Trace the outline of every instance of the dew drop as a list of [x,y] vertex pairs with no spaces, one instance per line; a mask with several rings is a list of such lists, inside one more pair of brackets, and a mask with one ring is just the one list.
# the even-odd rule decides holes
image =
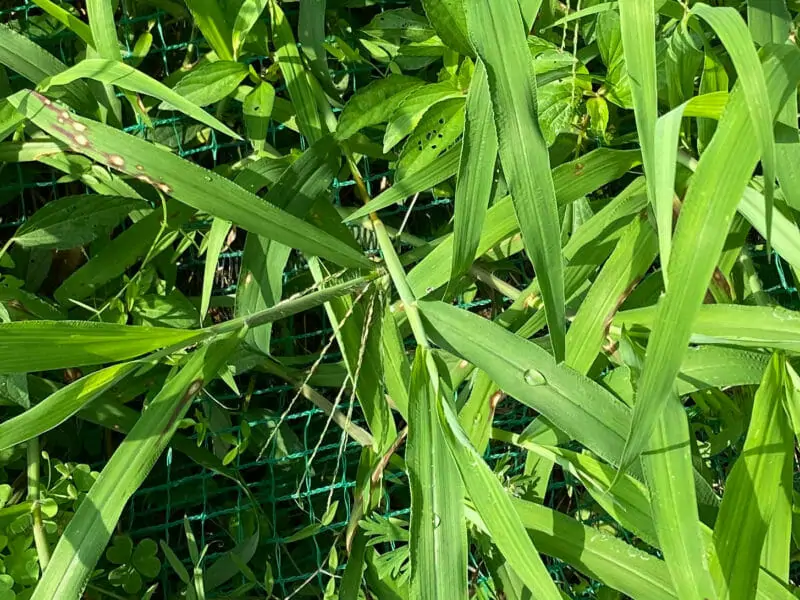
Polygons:
[[438,528],[439,527],[441,523],[441,519],[439,515],[438,514],[434,514],[434,520],[433,524],[434,528]]
[[546,384],[546,380],[543,374],[535,369],[529,369],[524,372],[523,376],[524,380],[528,385],[535,386],[540,386]]

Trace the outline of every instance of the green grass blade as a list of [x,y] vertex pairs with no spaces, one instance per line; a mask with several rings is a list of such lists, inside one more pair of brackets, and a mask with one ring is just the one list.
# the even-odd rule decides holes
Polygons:
[[[329,321],[334,330],[338,345],[342,353],[351,384],[355,388],[355,392],[374,440],[374,449],[379,455],[388,451],[398,434],[383,392],[380,350],[381,346],[380,336],[383,305],[373,291],[358,302],[351,296],[341,296],[330,300],[325,306]],[[308,262],[315,282],[322,282],[331,274],[323,270],[318,260],[312,260]]]
[[[626,468],[637,458],[647,442],[660,410],[670,393],[689,340],[692,324],[701,304],[724,244],[730,222],[758,159],[758,148],[738,143],[754,134],[747,96],[739,83],[736,87],[714,137],[702,156],[692,182],[686,195],[674,238],[669,268],[673,279],[681,281],[681,285],[669,289],[659,303],[659,323],[651,334],[630,432],[621,464]],[[764,65],[775,111],[800,79],[800,53],[787,46],[776,49]]]
[[[656,15],[653,0],[620,0],[619,4],[621,33],[625,60],[625,68],[628,73],[639,139],[647,182],[648,197],[657,215],[660,213],[656,195],[656,124],[658,117],[657,78],[655,32]],[[657,220],[660,250],[665,265],[664,250],[669,256],[669,248],[663,244],[667,235],[662,230],[662,220]],[[671,234],[671,221],[667,231]],[[669,207],[672,204],[670,196]]]
[[[59,303],[67,305],[71,300],[82,300],[92,295],[106,283],[123,274],[129,268],[154,248],[152,256],[156,256],[160,251],[173,242],[181,227],[193,217],[195,209],[175,201],[167,201],[166,206],[167,223],[163,233],[162,226],[163,214],[162,210],[154,211],[132,225],[112,240],[95,254],[87,262],[69,276],[54,292],[54,297]],[[161,232],[161,241],[156,240]]]
[[434,342],[486,372],[503,391],[542,414],[558,428],[579,441],[598,455],[610,461],[616,460],[623,445],[630,418],[628,409],[609,392],[594,382],[563,365],[558,365],[550,354],[531,341],[526,340],[479,316],[442,303],[425,301],[419,303],[426,326],[426,331]]
[[[691,342],[702,344],[720,344],[746,347],[782,349],[794,352],[800,352],[800,313],[780,307],[769,307],[726,304],[710,304],[699,307],[691,327]],[[629,328],[633,326],[645,327],[652,330],[660,317],[656,306],[624,311],[618,314],[614,321],[615,325]]]
[[[54,56],[46,51],[26,37],[14,31],[0,22],[0,64],[18,73],[33,83],[38,84],[49,77],[57,75],[67,70],[66,66]],[[92,96],[88,86],[81,82],[75,82],[65,85],[66,101],[77,109],[90,113],[97,109],[97,103]]]
[[15,242],[25,247],[65,250],[85,245],[102,235],[106,235],[134,210],[150,208],[140,199],[116,196],[92,195],[79,195],[60,198],[42,207],[17,229],[13,236]]
[[689,425],[686,414],[678,398],[668,400],[654,429],[648,449],[642,454],[642,465],[651,497],[653,518],[660,545],[679,597],[687,599],[708,600],[717,597],[710,572],[696,507],[697,503],[693,474]]
[[387,392],[401,416],[408,422],[409,407],[408,384],[410,376],[410,366],[404,345],[394,316],[390,310],[384,310],[381,326],[381,356],[383,363],[382,371]]
[[430,360],[430,350],[418,346],[411,370],[409,385],[409,418],[406,460],[411,492],[410,550],[411,570],[410,597],[423,599],[450,598],[459,600],[468,598],[467,581],[467,540],[463,506],[464,488],[454,458],[448,451],[447,441],[436,416],[438,397],[443,392],[435,387],[427,364]]
[[317,107],[317,98],[300,56],[291,26],[276,0],[269,0],[269,10],[274,43],[276,50],[277,61],[285,80],[292,103],[297,113],[297,119],[300,131],[312,144],[322,137],[326,132]]
[[234,60],[234,55],[232,43],[232,32],[230,24],[226,21],[224,10],[216,0],[186,0],[186,4],[192,16],[194,23],[201,31],[205,40],[209,43],[220,59],[229,61]]
[[244,0],[240,5],[232,30],[232,47],[235,60],[249,33],[260,17],[267,5],[267,0]]
[[713,536],[720,568],[718,587],[720,598],[750,598],[757,584],[760,558],[769,523],[774,512],[775,502],[781,482],[781,473],[785,457],[793,452],[792,434],[782,400],[784,393],[784,359],[776,355],[771,362],[756,393],[749,427],[742,454],[737,460],[728,478]]
[[[325,137],[304,152],[302,156],[282,172],[265,197],[266,203],[286,211],[289,215],[304,219],[315,204],[328,203],[328,191],[338,168],[338,150],[331,137]],[[240,281],[236,296],[236,316],[245,316],[276,304],[280,301],[283,291],[283,274],[291,252],[291,247],[263,237],[248,234],[239,277]],[[271,326],[247,332],[246,340],[265,353],[270,353]],[[285,163],[276,161],[271,166],[270,171],[280,172]]]
[[209,308],[211,296],[217,271],[219,257],[231,227],[231,222],[215,218],[207,235],[206,242],[206,252],[201,299],[200,318],[201,322],[204,320]]
[[326,7],[326,0],[301,0],[299,9],[298,34],[300,46],[308,61],[309,68],[317,79],[325,91],[334,98],[340,98],[340,93],[334,85],[328,65],[326,51],[324,46],[326,34],[325,29]]
[[545,506],[517,498],[511,498],[513,506],[540,551],[568,563],[586,575],[596,579],[636,600],[677,600],[670,574],[664,562],[610,534],[585,525],[566,515]]
[[454,279],[467,271],[475,258],[479,243],[486,212],[492,193],[498,149],[497,136],[489,91],[487,74],[482,62],[478,61],[467,98],[466,117],[454,206],[453,258],[450,279]]
[[[796,269],[800,269],[800,232],[795,222],[786,216],[782,211],[775,208],[773,212],[772,246],[780,256]],[[762,236],[766,236],[766,218],[768,209],[764,196],[748,186],[745,191],[737,208],[739,212]]]
[[761,45],[772,43],[786,43],[790,34],[792,18],[786,6],[785,0],[747,0],[747,18],[750,32],[755,43]]
[[554,184],[547,147],[537,119],[536,81],[521,14],[518,5],[512,2],[492,3],[487,0],[469,0],[466,5],[469,35],[486,68],[498,136],[500,159],[514,205],[526,250],[539,278],[554,354],[559,361],[564,359],[566,327],[563,268],[559,235],[560,228]]
[[94,42],[91,29],[88,25],[69,12],[65,10],[50,0],[32,0],[34,4],[66,27],[80,38],[87,46],[94,47]]
[[61,111],[49,100],[34,92],[11,96],[10,101],[38,126],[86,156],[153,185],[161,192],[216,217],[231,221],[244,229],[315,255],[323,256],[342,266],[358,266],[371,268],[372,263],[351,247],[311,225],[276,208],[212,171],[206,170],[140,139],[104,125],[69,115],[68,125],[75,133],[61,126],[58,119],[68,122]]
[[0,352],[0,373],[31,372],[101,364],[126,360],[174,344],[180,344],[197,337],[198,331],[77,321],[18,321],[0,324],[0,332],[3,342]]
[[241,137],[220,121],[195,104],[187,100],[183,96],[142,72],[118,60],[98,59],[85,59],[62,73],[53,76],[43,83],[40,89],[45,91],[54,86],[64,86],[81,79],[88,78],[109,85],[114,85],[122,89],[151,96],[164,102],[190,117],[236,139]]
[[[554,169],[553,175],[559,205],[566,205],[618,178],[640,163],[640,154],[636,151],[619,151],[598,149],[574,161],[560,165]],[[427,293],[428,288],[436,289],[449,280],[454,248],[453,234],[449,234],[409,274],[409,282],[416,295],[420,297]],[[511,199],[507,197],[496,202],[487,212],[476,255],[482,256],[501,242],[519,232],[519,226]],[[383,194],[390,192],[392,187]]]
[[121,61],[122,57],[116,31],[116,27],[114,19],[114,11],[117,4],[116,0],[87,0],[86,9],[95,49],[101,58],[117,61]]
[[426,165],[419,168],[398,181],[391,187],[374,198],[369,202],[345,218],[343,222],[353,222],[381,209],[398,203],[415,194],[431,188],[448,179],[457,173],[461,154],[461,143],[458,143],[440,156]]
[[561,596],[536,549],[525,531],[523,524],[515,512],[510,499],[497,477],[473,447],[460,425],[453,406],[440,396],[437,400],[436,410],[441,428],[453,459],[457,465],[466,489],[492,540],[513,569],[536,598],[560,600]]
[[191,406],[191,402],[204,386],[213,380],[239,342],[238,336],[198,349],[172,379],[168,381],[104,467],[99,477],[83,500],[59,541],[48,565],[32,596],[36,600],[50,600],[54,598],[78,598],[109,540],[126,503],[142,483],[176,431],[179,422]]
[[771,240],[772,213],[776,168],[775,139],[773,125],[775,109],[772,105],[764,73],[747,26],[736,9],[729,7],[713,7],[699,2],[692,8],[693,12],[707,22],[713,29],[728,52],[737,72],[742,92],[746,97],[753,130],[760,146],[760,154],[764,175],[765,196],[767,207],[767,246]]
[[600,272],[581,305],[567,335],[567,347],[566,364],[580,373],[587,374],[601,349],[611,318],[625,296],[650,267],[657,254],[657,237],[651,226],[645,219],[637,218],[627,227],[613,253]]
[[85,406],[122,380],[140,365],[133,363],[123,363],[87,375],[53,393],[43,400],[21,414],[5,421],[0,426],[0,449],[4,450],[38,436],[56,427],[78,412]]

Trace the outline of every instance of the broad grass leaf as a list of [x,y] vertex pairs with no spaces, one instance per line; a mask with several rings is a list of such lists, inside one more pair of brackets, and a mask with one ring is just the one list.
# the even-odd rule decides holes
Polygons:
[[186,0],[186,4],[192,16],[194,22],[200,30],[205,38],[222,61],[234,61],[234,54],[232,42],[232,28],[225,15],[224,9],[217,0]]
[[32,372],[100,364],[125,360],[165,347],[186,342],[198,336],[198,331],[133,326],[79,321],[21,321],[0,324],[0,332],[3,342],[0,352],[0,373]]
[[512,497],[511,502],[537,547],[543,553],[564,561],[583,573],[596,579],[636,600],[676,600],[678,597],[674,590],[670,574],[664,562],[608,533],[586,525],[560,512],[539,504]]
[[45,91],[57,86],[69,86],[81,79],[88,78],[109,85],[114,85],[122,89],[151,96],[169,104],[171,108],[179,111],[196,120],[239,140],[238,135],[226,125],[200,108],[196,102],[192,102],[176,91],[171,89],[144,73],[120,61],[96,58],[97,59],[85,59],[61,73],[54,75],[42,83],[40,90]]
[[[715,51],[707,47],[705,51],[703,66],[699,90],[700,94],[707,95],[722,92],[727,93],[729,89],[729,80],[727,72],[718,55]],[[697,119],[697,145],[698,153],[701,154],[707,146],[716,130],[716,123],[708,119],[702,118]]]
[[523,582],[537,598],[558,600],[562,597],[549,574],[537,550],[525,531],[523,524],[514,510],[509,497],[496,475],[489,467],[471,444],[458,421],[458,417],[451,403],[440,395],[436,400],[436,414],[452,458],[457,466],[467,492],[493,542]]
[[133,363],[124,363],[93,372],[58,390],[23,413],[0,424],[0,449],[6,449],[43,434],[56,427],[81,410],[82,408],[121,381],[140,365]]
[[245,229],[312,254],[324,256],[338,264],[371,268],[373,264],[358,252],[337,239],[267,203],[216,173],[202,168],[142,140],[99,123],[71,117],[69,123],[72,129],[79,128],[81,133],[74,133],[60,126],[57,119],[65,120],[58,108],[47,104],[48,100],[35,92],[23,93],[12,97],[14,104],[38,126],[64,142],[73,144],[76,150],[89,157],[153,185],[161,192],[197,209],[206,211],[213,216],[230,221]]
[[[248,75],[248,67],[242,63],[221,60],[214,62],[205,62],[195,67],[184,76],[173,88],[172,92],[182,97],[184,101],[200,107],[209,105],[218,102],[236,91],[239,85]],[[159,107],[163,110],[180,110],[180,106],[172,104],[170,99],[162,101]]]
[[753,597],[759,578],[759,564],[763,546],[781,484],[784,461],[793,451],[792,433],[782,398],[785,393],[784,359],[776,355],[771,362],[756,393],[748,432],[742,452],[728,477],[713,536],[720,569],[716,576],[720,598]]
[[750,33],[755,43],[762,46],[771,43],[784,43],[788,40],[791,29],[792,17],[787,8],[785,0],[747,0],[747,19]]
[[642,465],[651,498],[652,513],[658,540],[680,598],[707,600],[717,597],[710,572],[698,514],[693,472],[690,431],[686,413],[677,396],[668,400],[654,429],[648,449],[642,454]]
[[298,28],[298,39],[303,53],[306,57],[310,69],[324,90],[334,98],[340,98],[340,93],[333,81],[328,65],[326,50],[324,46],[326,35],[325,27],[326,9],[326,0],[301,0],[299,9]]
[[466,4],[469,35],[486,68],[499,143],[500,160],[513,201],[526,251],[538,275],[554,352],[558,361],[564,358],[566,326],[563,269],[556,195],[547,147],[537,119],[536,81],[520,11],[516,3],[492,3],[487,0],[471,0]]
[[629,422],[630,414],[626,406],[605,389],[566,366],[557,364],[551,354],[531,341],[524,339],[481,317],[443,303],[426,301],[419,304],[428,334],[435,343],[486,372],[501,389],[519,401],[533,408],[550,420],[554,425],[606,460],[615,461],[624,443],[624,434]]
[[80,195],[61,198],[49,203],[40,209],[17,230],[13,237],[16,243],[26,247],[64,250],[84,245],[107,233],[117,225],[132,211],[136,209],[146,208],[146,204],[140,199],[115,196]]
[[86,11],[92,35],[94,49],[101,58],[120,61],[122,57],[114,18],[115,4],[106,0],[87,0]]
[[[647,184],[647,196],[657,215],[659,210],[656,204],[656,124],[658,117],[658,96],[655,31],[656,14],[653,0],[619,0],[621,42],[625,60],[625,67],[628,77]],[[657,223],[661,228],[661,220]],[[664,233],[658,232],[663,237]]]
[[[282,172],[265,197],[266,202],[294,217],[304,219],[317,201],[328,202],[328,192],[338,167],[338,151],[331,137],[325,137],[312,146],[297,160]],[[248,234],[236,297],[236,316],[245,316],[274,305],[280,301],[283,291],[283,273],[292,250],[291,246],[286,245],[265,237]],[[265,353],[270,352],[271,326],[247,332],[246,340]],[[283,161],[272,161],[274,170],[270,177],[284,167]]]
[[[670,393],[689,340],[694,319],[699,309],[721,251],[737,205],[750,179],[758,158],[758,148],[737,143],[742,139],[755,134],[748,106],[749,99],[740,81],[732,95],[714,138],[700,159],[697,170],[687,192],[673,241],[669,270],[671,279],[682,283],[674,289],[669,288],[659,304],[659,325],[655,327],[648,344],[646,357],[628,440],[622,462],[623,466],[629,466],[644,448],[661,407]],[[764,66],[774,110],[780,106],[800,78],[800,52],[786,46],[778,48],[767,58]]]
[[414,90],[424,85],[422,80],[409,76],[393,74],[386,78],[373,82],[361,90],[357,91],[345,106],[340,116],[336,134],[338,140],[347,140],[363,128],[388,121],[401,102]]
[[[796,223],[781,210],[775,206],[773,214],[772,245],[777,253],[796,269],[800,269],[800,232]],[[768,208],[763,195],[751,187],[747,187],[736,210],[763,236],[766,236],[766,217]]]
[[495,127],[487,76],[483,63],[478,61],[471,83],[467,99],[465,128],[455,196],[452,264],[450,277],[451,281],[466,272],[474,261],[493,188],[498,150],[497,132]]
[[[396,427],[384,395],[382,383],[381,338],[382,329],[379,324],[383,318],[384,305],[373,290],[360,297],[342,296],[332,299],[325,304],[326,313],[333,329],[352,385],[372,435],[375,452],[381,455],[387,451],[397,436]],[[315,282],[320,283],[331,275],[314,259],[308,262]]]
[[457,466],[459,458],[448,452],[448,442],[437,415],[437,407],[441,402],[443,391],[435,380],[438,372],[429,370],[432,357],[428,348],[418,347],[411,370],[408,392],[409,396],[409,419],[405,458],[411,492],[410,547],[411,574],[410,587],[411,596],[418,598],[450,598],[462,600],[468,598],[467,581],[467,563],[468,555],[466,523],[463,512],[464,487]]
[[402,417],[407,421],[408,419],[409,404],[408,383],[410,379],[410,367],[404,344],[394,316],[390,310],[385,309],[381,323],[381,353],[383,378],[389,397]]
[[128,500],[144,481],[158,458],[169,443],[177,428],[179,422],[189,409],[196,395],[215,378],[228,357],[239,343],[237,335],[198,349],[174,377],[168,381],[106,464],[97,480],[81,503],[55,548],[48,567],[34,591],[32,599],[79,598],[87,579],[93,571]]

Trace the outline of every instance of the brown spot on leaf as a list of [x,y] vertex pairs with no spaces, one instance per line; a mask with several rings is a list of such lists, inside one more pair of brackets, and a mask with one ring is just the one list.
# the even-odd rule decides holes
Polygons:
[[139,171],[144,171],[144,167],[141,165],[136,165],[136,169]]
[[74,130],[80,133],[87,131],[87,127],[81,123],[74,121],[73,120],[71,124]]
[[81,134],[79,134],[73,137],[76,143],[80,146],[85,147],[89,146],[89,141],[87,137]]
[[156,186],[161,192],[165,194],[169,194],[172,192],[172,188],[166,184],[164,183],[158,183]]
[[119,168],[124,168],[125,164],[125,160],[121,156],[117,155],[109,155],[109,163],[113,166]]

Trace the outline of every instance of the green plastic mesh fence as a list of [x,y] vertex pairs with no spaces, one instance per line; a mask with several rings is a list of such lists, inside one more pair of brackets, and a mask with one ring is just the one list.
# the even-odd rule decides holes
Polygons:
[[[248,494],[237,484],[197,465],[169,448],[123,516],[119,529],[137,539],[164,540],[188,564],[184,519],[189,521],[201,547],[209,545],[208,561],[238,545],[246,553],[258,534],[258,572],[269,563],[277,597],[322,597],[327,582],[344,568],[344,555],[333,561],[328,557],[333,544],[340,540],[351,513],[352,494],[361,450],[357,444],[342,439],[340,429],[328,425],[326,416],[297,396],[293,388],[266,374],[254,375],[240,394],[219,386],[203,401],[208,427],[197,443],[222,457],[248,438],[250,445],[231,462],[247,485]],[[186,62],[196,60],[205,47],[197,31],[157,6],[170,6],[166,1],[122,0],[120,35],[130,57],[137,36],[149,28],[154,42],[139,68],[161,80]],[[7,166],[0,177],[0,203],[7,216],[0,228],[13,227],[49,200],[74,192],[74,183],[61,183],[57,174],[34,162]],[[211,168],[245,156],[247,149],[240,143],[219,143],[212,132],[208,139],[198,139],[196,127],[177,117],[155,123],[157,136],[140,125],[129,128]],[[14,21],[20,30],[70,65],[77,59],[75,38],[45,18],[33,3],[16,3],[0,10],[2,22]],[[333,333],[322,311],[281,323],[273,337],[273,352],[282,358],[319,352]],[[423,238],[430,237],[452,217],[451,200],[426,193],[411,206],[386,212],[385,219],[398,225],[407,220],[408,230]],[[786,266],[777,256],[770,262],[762,251],[753,253],[767,291],[786,306],[798,306],[800,298]],[[214,307],[224,313],[236,286],[242,243],[238,238],[220,258],[215,284]],[[557,561],[548,562],[555,578],[575,598],[591,598],[594,586]],[[379,510],[384,516],[403,516],[409,504],[405,481],[389,481]],[[178,266],[180,286],[190,295],[199,292],[203,260],[186,254]],[[532,417],[520,404],[508,402],[498,407],[499,426],[517,432]],[[521,473],[525,458],[494,442],[490,448],[491,458],[507,463],[506,477],[511,481]],[[561,493],[575,483],[559,473],[552,480],[547,497],[549,503],[573,502],[572,508],[580,507],[581,496]],[[271,129],[271,144],[284,150],[298,143],[297,135],[278,126]],[[328,353],[317,376],[322,380],[327,376],[335,383],[321,385],[336,396],[335,351]],[[367,164],[367,183],[374,189],[381,186],[388,169],[387,164]],[[208,597],[222,597],[243,580],[241,575],[219,582]],[[353,181],[337,181],[334,189],[336,203],[347,202]],[[166,596],[175,590],[175,575],[165,567],[161,580]],[[370,78],[369,72],[349,74],[353,91]],[[478,561],[473,559],[474,584],[480,586],[485,580]],[[490,299],[463,298],[465,306],[489,305]],[[349,406],[344,398],[343,410],[352,409],[355,422],[361,422],[356,406]],[[378,5],[365,9],[368,18],[382,7]],[[338,507],[334,514],[324,514],[335,502]],[[280,415],[288,410],[284,423],[278,426]],[[382,6],[405,6],[404,1]],[[299,274],[289,271],[287,281]]]

